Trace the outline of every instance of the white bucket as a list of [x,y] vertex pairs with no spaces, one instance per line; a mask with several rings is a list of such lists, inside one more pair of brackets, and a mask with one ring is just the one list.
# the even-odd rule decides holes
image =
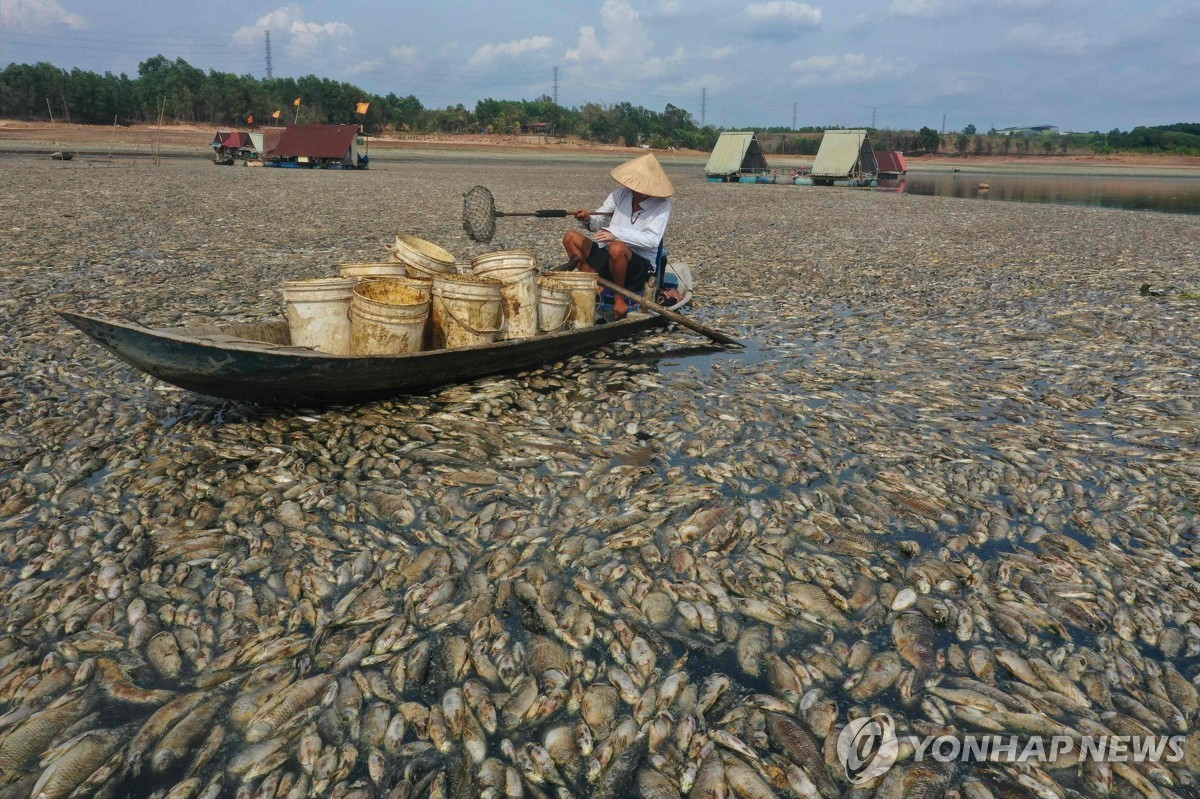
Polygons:
[[539,315],[538,324],[540,332],[556,332],[565,328],[570,320],[573,303],[571,287],[548,276],[544,276],[538,279],[539,297],[538,311]]
[[533,252],[525,250],[514,250],[490,253],[476,257],[471,263],[473,274],[501,281],[502,309],[504,328],[499,336],[501,340],[521,339],[535,336],[538,331],[538,293],[536,257]]
[[351,338],[350,323],[348,313],[356,279],[324,278],[306,280],[284,281],[282,287],[286,315],[292,345],[311,348],[324,353],[342,355],[350,354]]
[[595,313],[597,298],[597,286],[595,273],[579,271],[554,272],[553,279],[570,287],[573,301],[572,316],[573,327],[579,328],[592,326],[595,322]]
[[395,237],[394,243],[388,247],[394,260],[404,263],[408,267],[407,276],[432,280],[441,274],[452,273],[455,269],[455,257],[444,249],[426,240],[406,234],[400,234]]
[[354,289],[351,309],[352,351],[353,355],[392,355],[422,351],[430,305],[430,291],[428,283],[399,278],[360,281]]
[[406,268],[404,264],[398,261],[381,262],[347,263],[338,265],[339,275],[343,278],[370,279],[404,277],[406,273]]
[[432,296],[432,347],[437,348],[449,348],[481,344],[495,341],[502,328],[501,282],[492,279],[471,275],[441,275],[433,281]]

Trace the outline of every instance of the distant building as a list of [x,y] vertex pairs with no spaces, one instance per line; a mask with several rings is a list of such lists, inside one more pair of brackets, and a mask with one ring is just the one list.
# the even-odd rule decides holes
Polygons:
[[866,130],[829,130],[824,133],[810,175],[816,184],[848,183],[853,184],[874,179],[880,170]]
[[286,128],[275,147],[267,151],[268,165],[325,168],[367,168],[368,162],[365,139],[356,125],[291,125]]
[[896,151],[874,151],[878,169],[878,175],[882,178],[900,177],[907,173],[907,164],[903,153]]
[[1053,125],[1036,125],[1033,126],[1001,128],[996,130],[997,135],[1024,135],[1029,136],[1050,133],[1058,134],[1060,132],[1058,127]]
[[214,151],[214,161],[219,164],[232,164],[235,159],[254,160],[261,158],[263,153],[276,145],[282,133],[282,128],[267,128],[261,131],[217,131],[210,145]]
[[737,181],[739,175],[750,175],[767,173],[769,169],[761,146],[754,132],[738,132],[728,131],[721,134],[705,166],[706,176],[711,179]]

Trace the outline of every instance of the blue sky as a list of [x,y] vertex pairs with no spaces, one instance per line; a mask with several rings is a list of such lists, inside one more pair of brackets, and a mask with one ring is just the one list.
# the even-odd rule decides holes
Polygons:
[[669,0],[536,0],[508,3],[455,0],[424,2],[259,2],[152,0],[0,0],[0,64],[48,61],[62,67],[135,75],[138,63],[155,54],[184,59],[195,67],[266,77],[265,31],[270,30],[274,76],[315,75],[352,83],[374,93],[414,94],[428,107],[553,95],[556,66],[560,104],[628,101],[660,112],[670,102],[710,124],[741,127],[826,125],[913,128],[963,129],[1054,123],[1065,130],[1126,130],[1137,125],[1200,121],[1200,1],[1151,0],[1135,3],[1098,0],[756,0],[733,2]]

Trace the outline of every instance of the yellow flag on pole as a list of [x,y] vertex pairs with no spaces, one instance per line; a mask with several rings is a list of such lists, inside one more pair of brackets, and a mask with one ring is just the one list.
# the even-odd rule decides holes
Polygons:
[[369,102],[359,102],[356,106],[356,113],[360,115],[364,115],[368,112],[370,104]]
[[249,115],[246,120],[248,124],[253,124],[254,120],[254,119],[253,115]]
[[294,99],[293,104],[293,105],[298,107],[301,103],[301,99],[302,98],[298,97]]
[[280,118],[281,114],[281,110],[276,110],[271,114],[272,118],[276,119]]

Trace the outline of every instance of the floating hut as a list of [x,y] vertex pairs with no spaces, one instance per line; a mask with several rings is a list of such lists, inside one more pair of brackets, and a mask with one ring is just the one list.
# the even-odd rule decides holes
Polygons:
[[878,169],[878,177],[883,178],[898,178],[906,175],[907,169],[906,159],[900,151],[874,151]]
[[875,184],[879,169],[874,152],[865,129],[853,130],[831,130],[825,132],[810,175],[815,185],[868,186]]
[[705,173],[710,182],[735,182],[749,178],[743,182],[756,182],[758,176],[765,176],[769,170],[762,148],[754,132],[727,132],[721,134],[705,166]]
[[369,161],[366,149],[366,142],[357,125],[292,125],[285,129],[277,144],[266,152],[267,166],[305,168],[367,169]]
[[228,165],[233,164],[235,159],[258,160],[264,152],[277,144],[283,132],[281,128],[268,128],[263,131],[217,131],[210,145],[214,152],[214,163]]

